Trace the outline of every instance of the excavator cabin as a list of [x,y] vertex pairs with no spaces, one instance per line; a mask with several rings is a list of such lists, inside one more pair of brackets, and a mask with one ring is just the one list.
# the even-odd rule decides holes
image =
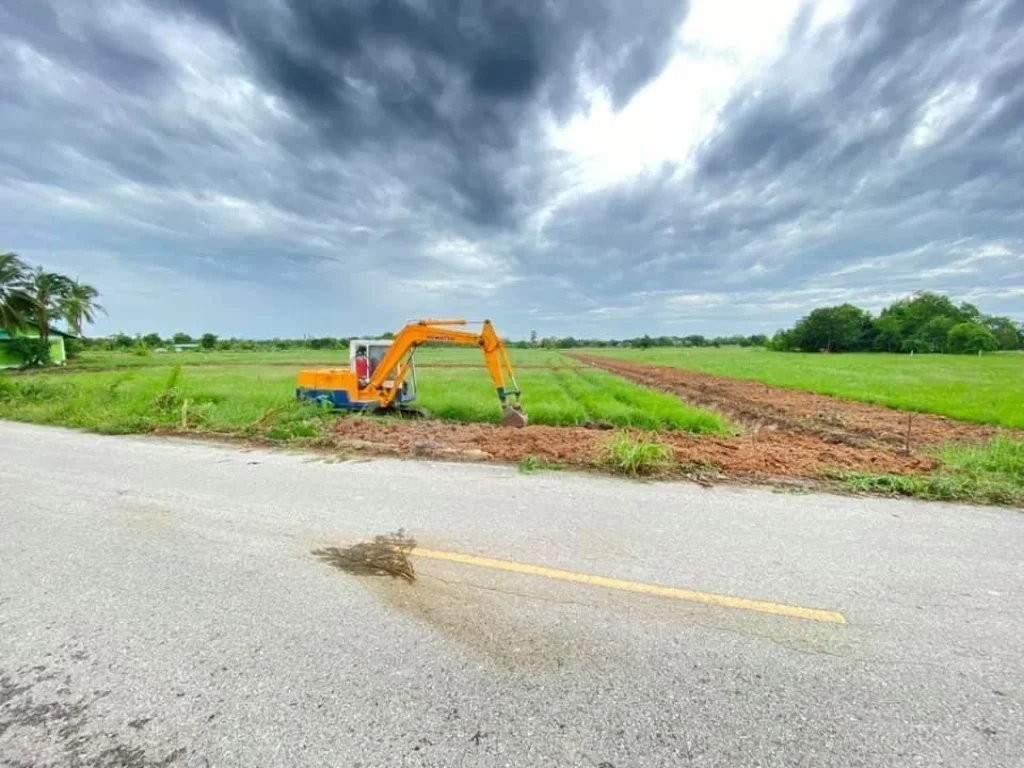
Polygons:
[[502,411],[502,425],[520,427],[527,425],[528,419],[520,404],[520,393],[506,349],[489,321],[484,321],[479,334],[455,329],[451,326],[466,326],[466,320],[422,320],[405,326],[393,339],[357,339],[350,342],[348,369],[303,370],[298,375],[296,397],[301,401],[310,401],[339,410],[419,412],[414,406],[417,385],[414,356],[417,349],[425,343],[478,346],[482,351],[486,367],[493,381]]

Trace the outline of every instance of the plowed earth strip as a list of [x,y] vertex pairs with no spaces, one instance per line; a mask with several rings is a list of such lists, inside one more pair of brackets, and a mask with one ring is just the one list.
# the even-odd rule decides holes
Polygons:
[[[600,464],[604,445],[613,434],[607,431],[582,427],[529,426],[523,429],[512,429],[480,424],[460,424],[431,421],[404,422],[348,416],[337,421],[331,440],[338,448],[378,454],[460,460],[517,462],[529,456],[570,467],[592,467]],[[827,442],[816,436],[765,432],[730,438],[695,437],[680,433],[662,432],[657,438],[670,446],[681,471],[696,470],[702,473],[719,473],[751,478],[815,478],[829,469],[882,473],[916,474],[933,470],[938,464],[931,459],[917,456],[903,456],[891,451]]]
[[959,422],[928,414],[913,414],[870,404],[848,401],[808,392],[776,388],[755,382],[721,377],[673,368],[639,364],[590,355],[572,355],[576,359],[651,389],[675,394],[692,405],[717,411],[755,435],[768,431],[817,437],[826,442],[887,450],[905,449],[909,422],[911,449],[953,443],[981,442],[999,434],[1007,434],[1020,439],[1024,434],[988,426]]

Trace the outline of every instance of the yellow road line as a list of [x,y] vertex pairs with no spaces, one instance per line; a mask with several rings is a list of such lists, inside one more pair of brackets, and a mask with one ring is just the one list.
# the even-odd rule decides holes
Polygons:
[[679,600],[707,605],[746,610],[826,623],[845,624],[846,620],[843,614],[838,612],[747,599],[711,593],[680,589],[545,567],[458,553],[426,549],[417,547],[412,554],[420,557],[469,565],[583,584],[611,589]]

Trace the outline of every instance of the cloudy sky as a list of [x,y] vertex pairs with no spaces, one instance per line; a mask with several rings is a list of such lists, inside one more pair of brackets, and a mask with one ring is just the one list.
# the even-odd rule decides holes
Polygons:
[[622,336],[643,333],[770,332],[822,304],[850,301],[874,308],[917,289],[939,290],[978,303],[985,312],[1024,316],[1024,0],[688,0],[0,0],[0,249],[78,276],[100,287],[108,312],[94,332],[205,331],[252,337],[340,334],[387,330],[417,316],[492,317],[508,335]]

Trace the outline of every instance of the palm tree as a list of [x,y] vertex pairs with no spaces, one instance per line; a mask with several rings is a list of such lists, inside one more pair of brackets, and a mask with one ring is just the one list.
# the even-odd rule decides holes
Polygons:
[[93,323],[97,312],[107,312],[104,308],[95,301],[99,296],[98,291],[90,285],[74,280],[69,282],[66,291],[60,301],[59,309],[61,315],[75,335],[81,336],[83,323]]
[[13,330],[25,326],[34,313],[35,306],[27,285],[28,270],[24,263],[13,253],[0,254],[0,330]]
[[34,302],[33,314],[40,338],[44,341],[48,341],[50,324],[53,320],[61,316],[61,303],[69,291],[72,281],[65,276],[58,273],[46,272],[42,267],[38,267],[29,273],[27,285]]

